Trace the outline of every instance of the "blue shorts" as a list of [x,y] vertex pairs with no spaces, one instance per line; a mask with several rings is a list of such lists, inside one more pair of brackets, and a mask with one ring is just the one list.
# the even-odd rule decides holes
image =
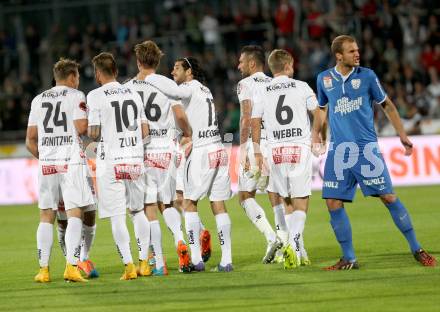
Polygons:
[[361,152],[359,155],[337,154],[333,150],[328,153],[325,165],[324,173],[323,190],[322,198],[327,199],[337,199],[348,202],[353,201],[356,189],[358,183],[364,196],[377,196],[394,193],[390,176],[384,160],[381,153],[376,150],[367,158]]

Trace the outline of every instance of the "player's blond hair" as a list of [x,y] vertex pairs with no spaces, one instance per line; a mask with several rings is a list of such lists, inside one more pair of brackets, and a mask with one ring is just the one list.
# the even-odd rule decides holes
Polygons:
[[338,53],[342,54],[343,52],[343,46],[344,42],[356,42],[355,38],[351,36],[347,35],[339,35],[341,36],[337,36],[332,42],[331,47],[332,54],[335,55]]
[[270,69],[273,74],[278,73],[284,70],[284,66],[287,64],[293,63],[294,60],[292,56],[288,51],[281,49],[274,49],[270,54],[268,58],[268,64]]
[[134,49],[136,57],[139,62],[143,67],[148,68],[156,69],[160,64],[160,60],[164,54],[160,49],[155,42],[149,40],[143,42],[136,45]]
[[79,67],[80,69],[80,64],[75,61],[70,59],[60,58],[59,61],[54,64],[53,69],[53,74],[55,81],[61,81],[67,79],[71,74],[76,75],[78,72]]
[[117,75],[117,66],[114,58],[112,54],[107,52],[102,52],[94,57],[92,60],[95,70],[99,70],[102,74],[107,75],[105,76],[116,77]]

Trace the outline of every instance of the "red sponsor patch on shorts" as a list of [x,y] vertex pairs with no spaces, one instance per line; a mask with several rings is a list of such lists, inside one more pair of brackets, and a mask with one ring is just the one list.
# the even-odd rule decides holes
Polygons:
[[228,157],[227,152],[223,149],[213,152],[209,153],[208,152],[209,168],[213,169],[217,168],[221,166],[227,166],[228,162]]
[[146,153],[144,160],[145,165],[146,167],[162,169],[168,169],[171,161],[172,154],[170,153]]
[[114,166],[114,168],[115,176],[117,180],[135,180],[139,178],[142,172],[142,170],[141,165],[135,164],[118,164]]
[[46,175],[50,175],[60,173],[66,173],[68,169],[68,165],[66,164],[64,165],[43,165],[42,168],[42,174],[46,176]]
[[299,146],[282,146],[284,147],[280,147],[272,148],[272,154],[273,160],[275,164],[280,164],[284,163],[295,164],[300,162],[301,154],[301,147]]

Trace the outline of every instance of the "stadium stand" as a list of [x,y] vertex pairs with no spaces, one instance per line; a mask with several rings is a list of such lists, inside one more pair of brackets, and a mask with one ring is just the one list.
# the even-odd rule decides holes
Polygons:
[[[272,1],[264,0],[221,1],[169,0],[160,2],[133,0],[87,0],[55,1],[7,0],[0,2],[0,142],[23,140],[31,99],[40,91],[51,85],[51,69],[53,62],[61,56],[73,58],[82,63],[80,89],[86,92],[94,87],[91,58],[102,50],[112,51],[117,57],[120,81],[135,75],[136,65],[132,51],[134,44],[146,39],[154,39],[167,54],[159,72],[168,75],[174,60],[183,55],[192,55],[201,59],[206,69],[209,86],[213,92],[223,131],[235,133],[234,140],[238,138],[239,107],[234,88],[240,77],[237,67],[237,54],[244,44],[261,44],[268,52],[275,47],[287,49],[295,55],[296,77],[314,84],[315,75],[333,62],[328,48],[332,38],[341,33],[351,33],[358,39],[361,50],[361,65],[373,68],[381,79],[389,95],[395,102],[410,134],[440,133],[440,2],[433,0],[378,1],[372,0],[341,1],[335,0]],[[376,122],[380,135],[394,135],[382,112],[377,110]]]

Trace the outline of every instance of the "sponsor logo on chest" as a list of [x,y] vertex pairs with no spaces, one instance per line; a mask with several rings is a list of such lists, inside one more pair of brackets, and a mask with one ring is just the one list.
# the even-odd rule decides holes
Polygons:
[[323,79],[323,83],[325,88],[328,89],[333,87],[332,80],[331,76],[324,76]]

